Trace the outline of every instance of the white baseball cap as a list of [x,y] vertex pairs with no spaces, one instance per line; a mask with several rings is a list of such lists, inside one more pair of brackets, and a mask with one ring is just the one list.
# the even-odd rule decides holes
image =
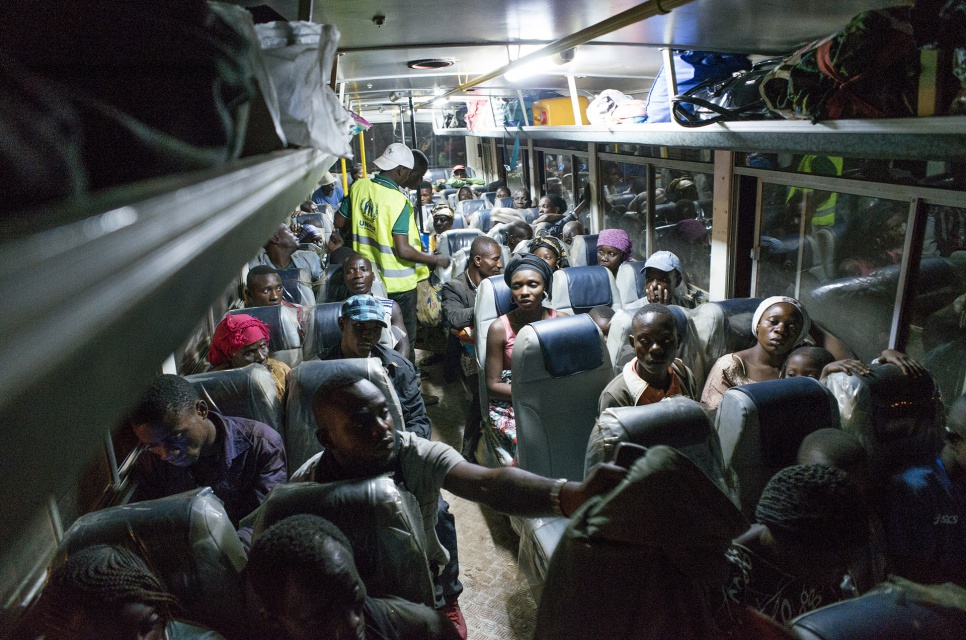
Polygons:
[[392,143],[387,147],[382,155],[374,160],[373,164],[380,169],[387,171],[399,166],[409,169],[414,168],[414,157],[412,151],[406,146],[400,143]]

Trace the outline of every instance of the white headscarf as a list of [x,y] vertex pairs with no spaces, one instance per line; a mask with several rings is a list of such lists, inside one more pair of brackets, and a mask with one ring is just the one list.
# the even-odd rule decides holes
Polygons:
[[781,303],[789,304],[798,310],[803,319],[803,324],[801,332],[796,338],[794,344],[797,345],[809,334],[810,326],[810,319],[808,314],[804,307],[797,299],[784,296],[774,296],[766,299],[761,303],[754,313],[751,326],[753,335],[757,336],[757,326],[764,312],[773,305]]

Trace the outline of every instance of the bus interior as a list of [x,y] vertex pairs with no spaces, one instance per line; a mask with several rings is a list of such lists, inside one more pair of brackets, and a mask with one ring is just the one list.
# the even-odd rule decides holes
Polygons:
[[[423,151],[430,161],[425,180],[446,181],[455,165],[465,165],[480,194],[496,183],[528,193],[532,205],[554,192],[580,213],[588,238],[615,227],[628,232],[635,262],[664,250],[680,257],[689,294],[698,304],[792,295],[827,333],[865,363],[891,348],[922,362],[935,380],[947,410],[964,391],[966,262],[966,212],[966,115],[840,120],[778,119],[725,122],[690,129],[675,122],[583,124],[582,113],[607,89],[644,102],[658,80],[676,96],[674,55],[683,51],[743,55],[753,64],[781,57],[841,29],[863,11],[913,4],[895,0],[758,0],[493,0],[478,6],[430,1],[239,0],[230,4],[260,23],[301,21],[320,26],[329,66],[315,65],[327,98],[311,106],[324,115],[311,145],[282,142],[292,135],[256,90],[249,110],[227,101],[189,123],[192,103],[146,67],[123,67],[113,55],[90,56],[140,25],[134,44],[185,66],[192,55],[211,55],[209,46],[181,52],[160,30],[205,10],[207,3],[184,0],[154,22],[146,16],[157,4],[114,1],[63,8],[52,2],[31,3],[0,29],[0,60],[13,113],[28,103],[44,123],[59,103],[23,99],[37,95],[23,77],[46,78],[77,110],[78,120],[50,118],[51,130],[2,142],[4,172],[17,187],[6,200],[0,232],[0,354],[0,398],[5,446],[0,501],[8,507],[1,523],[0,637],[16,637],[72,524],[85,514],[127,503],[132,493],[127,476],[142,451],[124,418],[158,373],[203,374],[212,331],[227,311],[241,308],[245,265],[330,172],[347,188],[354,163],[371,163],[392,142]],[[533,638],[540,587],[531,592],[519,522],[448,495],[458,522],[469,638]],[[442,400],[429,410],[440,438],[460,449],[464,391],[433,368],[422,387]],[[167,118],[180,118],[172,136],[233,118],[236,132],[213,153],[203,140],[190,152],[161,134]],[[89,106],[107,96],[143,92],[142,113],[156,107],[157,119],[142,129],[116,110]],[[554,100],[545,125],[536,124],[534,101]],[[112,126],[143,133],[137,142],[105,132]],[[88,138],[107,137],[63,150],[86,125]],[[39,32],[62,33],[47,53]],[[419,230],[429,234],[432,218],[416,215]]]

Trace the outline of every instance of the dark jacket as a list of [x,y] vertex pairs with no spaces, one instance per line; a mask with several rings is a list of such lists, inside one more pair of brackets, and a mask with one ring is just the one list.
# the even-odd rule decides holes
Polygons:
[[[419,386],[419,379],[411,362],[394,351],[377,344],[373,347],[370,355],[380,360],[390,379],[395,389],[401,405],[406,430],[410,431],[423,438],[429,439],[431,435],[431,422],[426,412]],[[341,343],[332,348],[322,359],[327,360],[341,359],[345,357],[341,350]]]
[[465,272],[458,277],[443,285],[441,289],[442,309],[444,325],[445,329],[461,329],[474,326],[474,312],[477,289],[469,280],[468,273]]
[[137,486],[130,502],[156,499],[195,489],[207,485],[223,503],[230,521],[237,527],[241,519],[256,509],[275,485],[287,481],[286,458],[281,437],[273,428],[263,423],[243,418],[226,416],[210,411],[208,415],[214,424],[224,448],[212,469],[201,469],[198,464],[185,468],[172,465],[146,450],[140,454],[131,475]]

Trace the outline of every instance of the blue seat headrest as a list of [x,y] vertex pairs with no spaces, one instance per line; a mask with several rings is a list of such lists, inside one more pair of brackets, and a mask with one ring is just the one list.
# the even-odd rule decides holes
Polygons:
[[284,299],[295,304],[300,304],[302,301],[302,295],[298,285],[301,274],[300,269],[296,268],[280,269],[277,272],[281,280],[284,291]]
[[483,199],[484,199],[492,205],[495,201],[496,191],[489,191],[482,194]]
[[253,307],[228,311],[234,315],[242,314],[254,317],[268,325],[270,331],[269,348],[270,352],[280,351],[290,348],[284,335],[281,317],[282,305],[271,306]]
[[449,255],[455,255],[460,249],[468,249],[479,235],[476,230],[466,230],[454,232],[452,230],[446,235],[449,248]]
[[613,300],[609,274],[606,267],[598,266],[583,266],[565,268],[568,279],[569,294],[571,306],[576,313],[585,313],[594,307],[600,305],[612,306]]
[[504,275],[498,275],[488,278],[492,285],[496,309],[496,313],[498,317],[508,313],[516,307],[513,301],[512,294],[504,279]]
[[462,216],[455,216],[453,222],[451,229],[465,229],[464,220]]
[[513,208],[514,206],[512,197],[503,197],[494,199],[494,208]]
[[341,342],[342,332],[338,325],[342,305],[341,301],[316,305],[313,310],[314,316],[315,351],[317,356],[321,357]]
[[479,211],[479,226],[482,231],[487,232],[492,228],[492,213],[490,209],[483,209]]
[[603,357],[599,329],[587,314],[554,318],[533,323],[530,325],[538,337],[546,369],[552,377],[557,378],[595,369],[602,365]]
[[585,243],[585,257],[587,265],[597,265],[597,243],[599,234],[592,235],[584,235]]
[[626,264],[629,264],[635,275],[635,281],[637,297],[642,299],[645,295],[645,284],[646,282],[644,272],[643,274],[645,261],[627,261]]
[[754,383],[735,388],[752,399],[758,412],[762,458],[766,466],[777,470],[796,463],[799,446],[807,435],[821,428],[840,428],[838,406],[829,389],[814,379],[805,376]]

